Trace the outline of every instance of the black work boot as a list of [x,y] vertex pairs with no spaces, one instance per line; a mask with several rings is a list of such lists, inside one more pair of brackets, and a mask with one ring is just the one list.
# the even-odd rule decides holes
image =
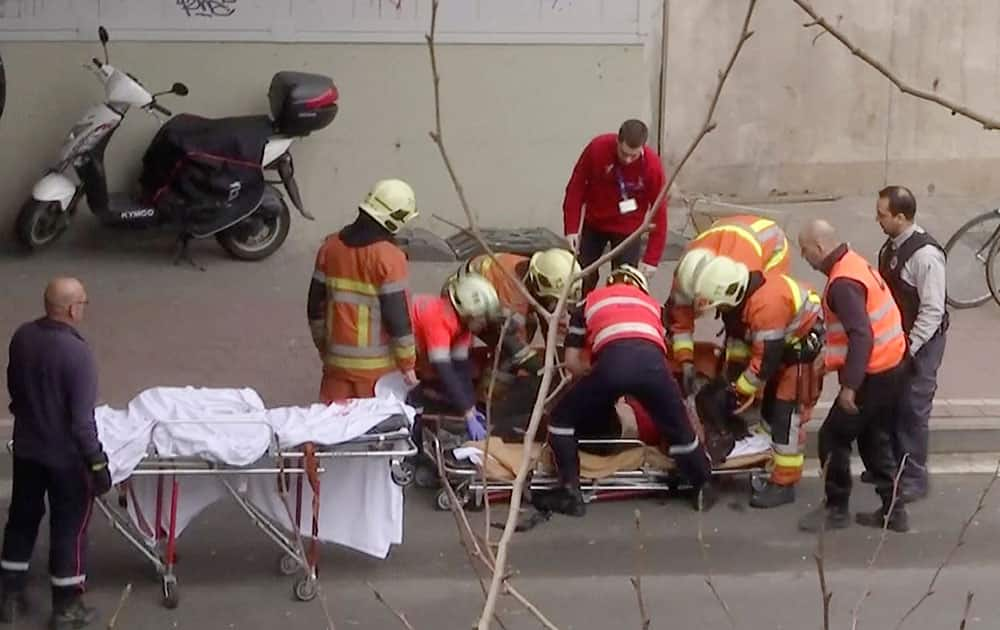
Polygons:
[[896,505],[889,516],[887,522],[885,517],[887,510],[887,506],[880,507],[872,512],[862,513],[855,514],[855,520],[859,525],[881,529],[884,527],[892,531],[902,533],[909,531],[908,514],[900,501]]
[[764,509],[777,507],[786,504],[794,502],[796,495],[794,486],[783,486],[768,482],[759,490],[753,491],[749,502],[751,507]]
[[850,523],[850,517],[849,512],[846,506],[819,506],[802,517],[798,524],[799,529],[806,532],[816,532],[825,527],[826,530],[843,529],[848,527]]
[[554,512],[582,518],[586,512],[586,505],[578,488],[569,488],[564,486],[552,491],[533,491],[532,496],[532,503],[536,509],[545,512]]
[[54,597],[54,608],[49,625],[50,630],[67,630],[84,628],[96,619],[97,615],[96,609],[86,606],[83,601],[81,596],[77,594],[68,600],[60,597]]

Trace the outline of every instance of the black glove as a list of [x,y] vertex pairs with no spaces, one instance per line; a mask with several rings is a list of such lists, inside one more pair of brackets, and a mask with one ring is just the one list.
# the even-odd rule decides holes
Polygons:
[[107,455],[102,451],[88,459],[88,469],[91,475],[92,487],[92,492],[95,497],[101,496],[110,490],[112,486],[112,481],[109,468]]

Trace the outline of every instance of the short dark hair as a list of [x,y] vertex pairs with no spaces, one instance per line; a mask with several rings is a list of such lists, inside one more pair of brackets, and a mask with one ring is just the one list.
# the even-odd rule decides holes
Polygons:
[[629,119],[622,123],[618,133],[618,142],[623,142],[632,149],[637,149],[643,147],[648,138],[648,129],[645,123],[636,119]]
[[915,198],[911,191],[907,188],[902,186],[888,186],[879,191],[879,199],[888,199],[889,205],[889,212],[893,215],[903,214],[906,219],[913,221],[916,211],[916,203]]

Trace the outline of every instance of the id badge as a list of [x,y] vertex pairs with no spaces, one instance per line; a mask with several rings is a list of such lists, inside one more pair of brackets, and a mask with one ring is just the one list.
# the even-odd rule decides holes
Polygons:
[[636,201],[633,197],[619,202],[618,206],[621,214],[627,214],[637,210],[638,206]]

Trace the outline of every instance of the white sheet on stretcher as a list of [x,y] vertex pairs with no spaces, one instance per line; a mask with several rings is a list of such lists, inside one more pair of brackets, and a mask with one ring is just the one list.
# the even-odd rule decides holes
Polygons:
[[[125,411],[102,407],[95,411],[99,435],[109,458],[114,483],[127,479],[152,446],[160,457],[190,457],[242,467],[256,462],[270,468],[275,462],[267,454],[272,432],[277,433],[280,448],[288,449],[310,441],[318,445],[334,445],[356,438],[392,415],[403,413],[412,421],[414,410],[401,402],[406,390],[383,389],[381,398],[351,400],[342,405],[276,408],[268,411],[253,389],[150,388],[132,400]],[[322,459],[321,491],[320,540],[338,543],[383,559],[391,546],[402,541],[402,490],[391,481],[390,467],[384,458]],[[176,527],[177,535],[203,510],[229,493],[218,476],[177,476],[180,490]],[[226,475],[226,480],[278,523],[291,526],[276,487],[276,475]],[[156,511],[157,477],[134,476],[131,481],[129,513],[136,526],[151,538]],[[304,484],[302,534],[311,535],[311,490]],[[168,528],[170,483],[164,479],[161,528]]]

